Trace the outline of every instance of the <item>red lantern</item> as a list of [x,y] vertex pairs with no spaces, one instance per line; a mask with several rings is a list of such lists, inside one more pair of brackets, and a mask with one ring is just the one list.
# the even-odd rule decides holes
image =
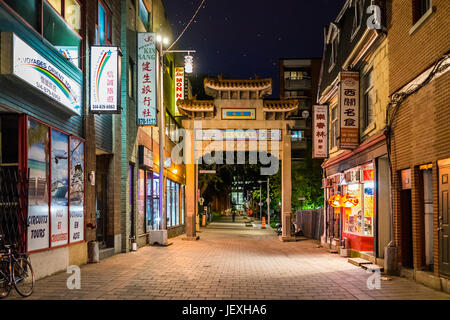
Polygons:
[[342,199],[341,195],[337,194],[330,197],[330,199],[328,201],[329,205],[334,208],[341,207],[342,205],[341,199]]
[[351,194],[347,194],[341,198],[342,206],[346,208],[351,208],[357,206],[359,202],[358,198],[355,195]]

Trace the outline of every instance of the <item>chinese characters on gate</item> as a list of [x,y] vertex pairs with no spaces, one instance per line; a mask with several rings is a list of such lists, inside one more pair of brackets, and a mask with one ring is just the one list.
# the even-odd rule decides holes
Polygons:
[[119,85],[118,80],[118,68],[119,60],[117,47],[95,46],[91,46],[91,53],[90,84],[90,110],[94,113],[115,113],[120,112],[118,100],[118,89]]
[[137,125],[142,126],[157,126],[156,109],[156,41],[155,43],[156,38],[154,33],[138,33],[138,53],[137,68],[138,88]]
[[313,158],[328,158],[328,140],[327,136],[328,128],[328,106],[316,105],[313,108]]
[[347,148],[352,149],[357,147],[359,143],[359,72],[341,72],[340,77],[341,77],[340,88],[340,148],[345,149]]

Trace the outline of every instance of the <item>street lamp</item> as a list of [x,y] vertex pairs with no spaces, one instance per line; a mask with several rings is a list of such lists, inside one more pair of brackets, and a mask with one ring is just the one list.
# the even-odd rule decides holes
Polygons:
[[[170,53],[187,52],[189,56],[189,52],[195,53],[195,50],[164,50],[162,45],[169,45],[169,39],[157,33],[156,39],[159,44],[159,66],[160,88],[160,119],[159,124],[160,128],[159,141],[159,158],[160,163],[159,167],[160,171],[159,178],[159,188],[160,198],[159,196],[160,215],[164,214],[164,205],[165,201],[164,192],[164,147],[165,137],[164,133],[165,127],[165,108],[163,99],[164,99],[163,81],[164,59],[165,54]],[[163,222],[163,226],[159,225],[159,229],[167,229],[167,220],[162,218]],[[191,61],[191,73],[192,71],[192,59]]]

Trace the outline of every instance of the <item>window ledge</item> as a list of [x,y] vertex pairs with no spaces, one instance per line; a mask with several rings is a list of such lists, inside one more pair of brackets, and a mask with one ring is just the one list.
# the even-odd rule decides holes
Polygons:
[[433,6],[431,6],[428,10],[412,27],[409,31],[409,35],[412,35],[419,27],[425,23],[425,22],[434,12],[435,11]]
[[374,122],[372,123],[366,127],[362,133],[363,137],[364,136],[368,134],[376,128],[376,123]]

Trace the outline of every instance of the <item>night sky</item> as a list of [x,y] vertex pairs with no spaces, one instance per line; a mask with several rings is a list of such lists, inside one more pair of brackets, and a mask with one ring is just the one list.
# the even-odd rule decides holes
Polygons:
[[[195,20],[177,44],[177,49],[193,49],[197,51],[194,55],[194,73],[216,77],[220,73],[226,78],[254,78],[255,74],[261,77],[271,77],[274,81],[273,96],[278,97],[279,58],[302,58],[321,57],[323,49],[323,28],[336,18],[346,0],[206,0],[205,4],[198,14]],[[174,41],[186,25],[202,0],[163,0],[168,17],[172,25]]]

